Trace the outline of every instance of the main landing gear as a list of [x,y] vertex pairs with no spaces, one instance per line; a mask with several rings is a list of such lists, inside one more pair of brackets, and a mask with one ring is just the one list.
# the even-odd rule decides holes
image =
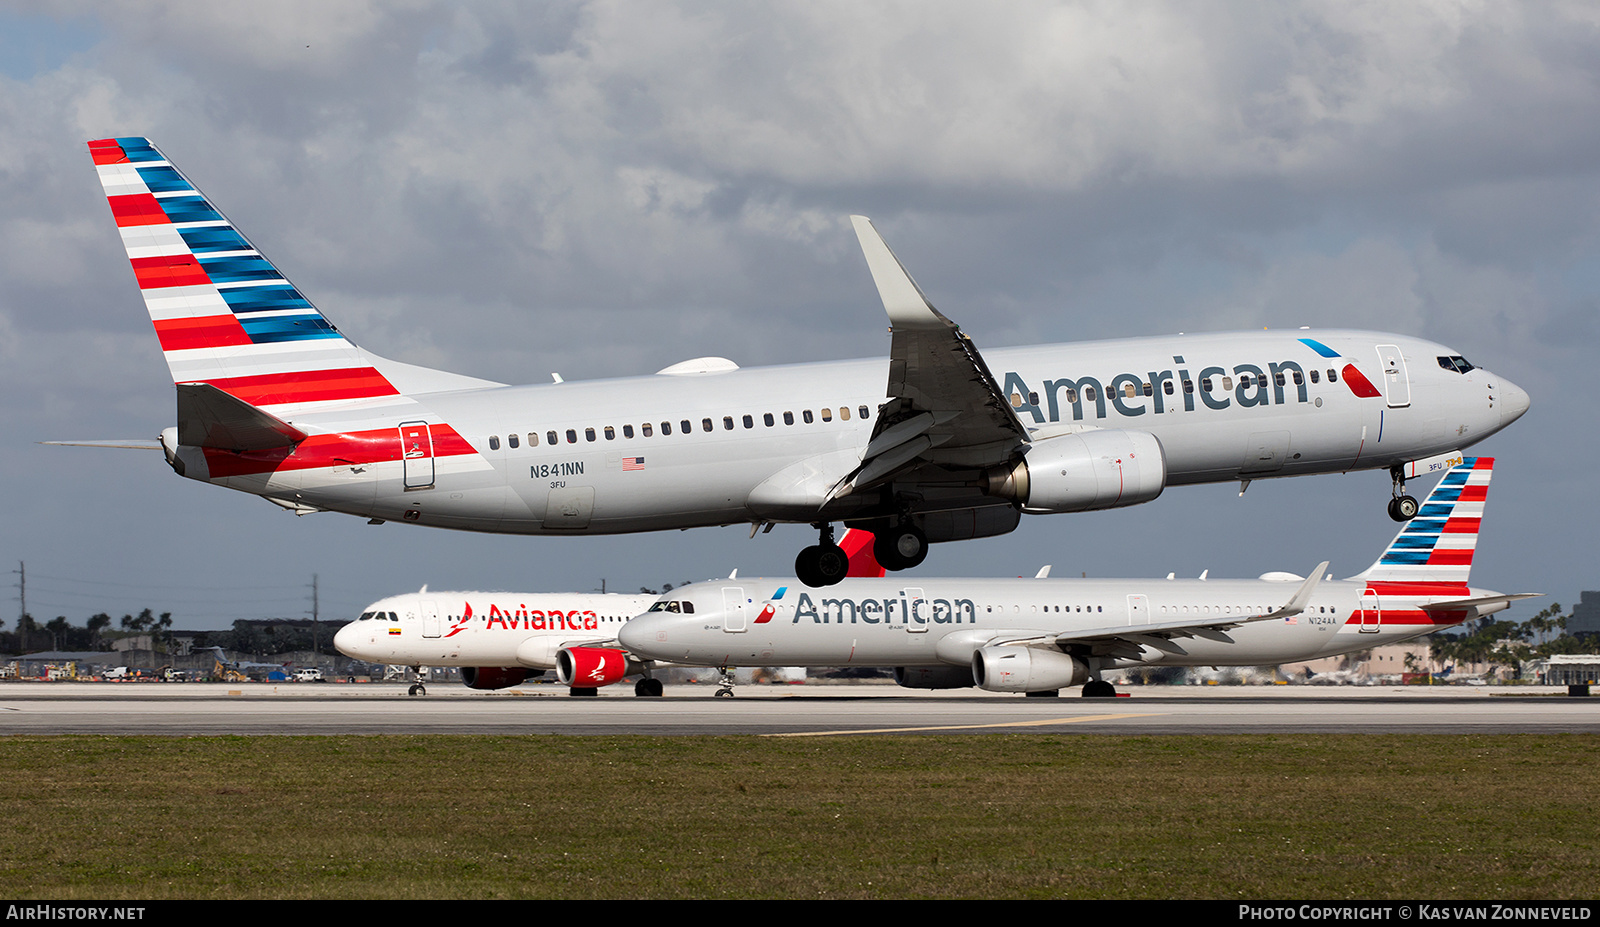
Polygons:
[[635,697],[650,697],[657,698],[662,697],[664,689],[662,682],[657,679],[646,677],[636,682],[635,689]]
[[813,587],[831,586],[843,580],[848,573],[849,565],[848,557],[835,541],[832,525],[828,523],[818,523],[820,537],[819,544],[803,549],[797,557],[795,564],[796,575],[806,586]]
[[902,520],[892,527],[878,532],[875,537],[873,553],[879,564],[889,571],[909,569],[921,564],[928,554],[928,541],[926,535],[909,520]]
[[423,683],[424,678],[420,666],[410,667],[418,682],[411,685],[408,690],[408,696],[414,697],[419,695],[426,696],[426,689]]
[[1392,481],[1392,498],[1387,507],[1389,517],[1396,522],[1407,522],[1416,516],[1420,507],[1418,500],[1404,492],[1405,481],[1403,470],[1399,467],[1395,467],[1390,470]]
[[1116,691],[1113,685],[1101,679],[1094,679],[1084,684],[1082,690],[1082,697],[1089,698],[1116,698]]

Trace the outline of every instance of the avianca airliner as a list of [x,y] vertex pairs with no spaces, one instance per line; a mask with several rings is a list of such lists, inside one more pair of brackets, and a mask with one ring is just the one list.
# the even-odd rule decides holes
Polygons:
[[[575,696],[596,694],[597,689],[636,675],[635,695],[659,698],[663,684],[651,674],[656,664],[640,662],[618,645],[616,635],[625,620],[648,611],[659,600],[657,595],[429,591],[425,586],[420,592],[384,598],[363,609],[358,619],[338,630],[334,642],[339,652],[356,659],[399,666],[461,666],[464,684],[473,689],[502,689],[552,669]],[[848,529],[839,540],[849,562],[849,577],[882,577],[886,571],[873,559],[871,534]],[[425,695],[423,683],[411,685],[409,695]]]
[[1390,515],[1401,521],[1416,513],[1403,482],[1503,428],[1527,411],[1527,393],[1442,345],[1401,335],[1341,330],[1272,331],[1150,337],[984,351],[930,303],[865,217],[853,224],[893,329],[888,357],[748,369],[716,356],[687,360],[646,376],[518,387],[391,361],[358,348],[145,138],[110,138],[88,145],[175,383],[178,423],[161,434],[160,446],[179,475],[260,495],[294,512],[337,511],[367,518],[477,531],[554,535],[620,533],[734,524],[810,523],[820,538],[797,557],[796,571],[806,585],[827,585],[846,576],[847,560],[832,538],[835,521],[874,532],[879,562],[893,571],[920,564],[930,543],[999,535],[1015,529],[1023,513],[1079,512],[1144,503],[1172,485],[1377,469],[1391,473]]
[[1407,639],[1500,611],[1531,593],[1505,594],[1469,587],[1468,582],[1493,463],[1489,458],[1466,458],[1445,474],[1419,511],[1370,568],[1342,582],[1324,578],[1326,561],[1304,576],[1270,572],[1255,580],[1105,579],[986,579],[852,579],[815,593],[784,579],[696,583],[673,590],[646,613],[623,626],[617,638],[633,659],[722,667],[825,665],[894,666],[897,681],[912,688],[978,687],[993,691],[1051,694],[1064,687],[1083,685],[1085,697],[1114,695],[1104,671],[1143,665],[1272,665],[1346,653]]

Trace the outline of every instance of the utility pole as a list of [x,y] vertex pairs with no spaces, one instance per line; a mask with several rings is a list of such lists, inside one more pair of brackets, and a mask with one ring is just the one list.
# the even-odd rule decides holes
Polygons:
[[320,656],[320,637],[318,585],[318,574],[314,573],[312,587],[313,653]]
[[19,588],[20,610],[19,617],[27,615],[26,602],[26,589],[25,562],[19,560]]

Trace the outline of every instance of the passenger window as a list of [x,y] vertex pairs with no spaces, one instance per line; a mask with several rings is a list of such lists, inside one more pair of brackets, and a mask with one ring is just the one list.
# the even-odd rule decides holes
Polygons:
[[1163,383],[1163,390],[1166,395],[1173,395],[1175,391],[1173,384],[1171,380],[1165,380]]
[[747,429],[751,429],[754,425],[754,421],[752,415],[746,414],[742,416],[743,426]]
[[792,412],[788,411],[783,413],[783,420],[786,425],[793,425],[795,420]]
[[1188,379],[1182,381],[1184,393],[1194,393],[1194,384],[1192,380]]
[[732,416],[724,416],[723,421],[725,430],[733,430],[734,426],[734,422]]
[[606,426],[604,429],[604,436],[607,441],[615,440],[616,434],[615,430],[613,426]]
[[824,422],[831,422],[832,418],[832,412],[831,408],[824,407],[820,411],[821,420]]
[[[642,436],[648,438],[653,436],[653,429],[651,423],[645,423],[641,425]],[[663,423],[664,427],[667,423]]]
[[568,443],[571,444],[575,444],[577,440],[577,434],[575,429],[568,429],[566,434]]
[[585,437],[588,442],[594,442],[596,439],[596,433],[593,427],[585,428]]
[[1208,377],[1201,380],[1201,386],[1202,390],[1208,393],[1212,391],[1213,387],[1213,382],[1211,378]]
[[489,446],[491,450],[498,450],[500,446],[500,442],[498,436],[489,436]]
[[711,418],[707,417],[702,420],[703,431],[708,433],[713,431],[714,426]]
[[850,418],[850,410],[846,407],[840,407],[839,412],[840,421],[848,421]]
[[1304,384],[1304,378],[1302,372],[1298,370],[1292,371],[1292,377],[1294,384],[1298,386]]
[[1273,373],[1273,377],[1275,385],[1280,387],[1285,385],[1285,376],[1281,371]]
[[[680,429],[682,434],[686,435],[690,434],[692,431],[690,420],[682,420],[680,423]],[[707,426],[705,430],[710,431],[709,419],[706,420]]]
[[870,412],[868,407],[864,405],[859,407],[859,415],[864,420],[870,418]]
[[1066,399],[1068,403],[1076,404],[1079,400],[1076,388],[1068,388],[1066,391]]
[[1315,369],[1309,370],[1309,375],[1311,383],[1316,384],[1320,381],[1319,371]]
[[1224,376],[1222,382],[1224,391],[1233,391],[1233,380],[1231,376]]
[[507,438],[508,444],[509,447],[514,449],[519,447],[519,440],[518,436],[514,434],[510,434]]
[[1126,383],[1124,387],[1124,393],[1126,398],[1133,398],[1137,395],[1136,386],[1132,383]]
[[775,422],[773,414],[769,412],[764,414],[763,418],[764,424],[768,427],[774,426]]
[[1336,370],[1330,367],[1327,371],[1327,379],[1329,383],[1337,382]]
[[531,447],[537,447],[539,444],[539,437],[537,432],[527,434],[528,445]]
[[808,409],[800,413],[800,417],[807,425],[811,424],[811,410]]
[[1097,401],[1097,390],[1093,387],[1086,387],[1084,391],[1084,396],[1087,401],[1093,402]]
[[1153,385],[1147,382],[1142,384],[1142,391],[1144,396],[1148,397],[1153,396]]
[[634,437],[634,430],[632,424],[623,425],[623,437],[630,439]]

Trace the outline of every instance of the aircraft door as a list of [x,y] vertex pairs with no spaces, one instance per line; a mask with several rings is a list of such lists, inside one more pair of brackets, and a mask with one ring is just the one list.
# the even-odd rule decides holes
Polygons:
[[1359,633],[1375,633],[1379,631],[1381,626],[1381,613],[1380,604],[1377,594],[1370,589],[1366,589],[1361,596]]
[[1130,625],[1150,624],[1150,614],[1147,596],[1141,594],[1127,595]]
[[904,592],[907,610],[906,630],[910,633],[926,633],[932,617],[932,605],[925,598],[923,589],[916,587],[908,587]]
[[741,633],[747,631],[746,618],[746,598],[742,587],[723,587],[724,631],[731,633]]
[[1397,345],[1388,344],[1376,346],[1383,379],[1386,401],[1389,408],[1407,407],[1410,403],[1410,394],[1408,374],[1404,359],[1400,349]]
[[441,634],[441,625],[439,611],[435,600],[423,600],[420,604],[420,612],[422,627],[422,637],[427,638],[438,638]]
[[434,488],[435,482],[434,450],[431,438],[431,429],[427,422],[403,422],[399,427],[403,466],[403,489],[408,491]]

